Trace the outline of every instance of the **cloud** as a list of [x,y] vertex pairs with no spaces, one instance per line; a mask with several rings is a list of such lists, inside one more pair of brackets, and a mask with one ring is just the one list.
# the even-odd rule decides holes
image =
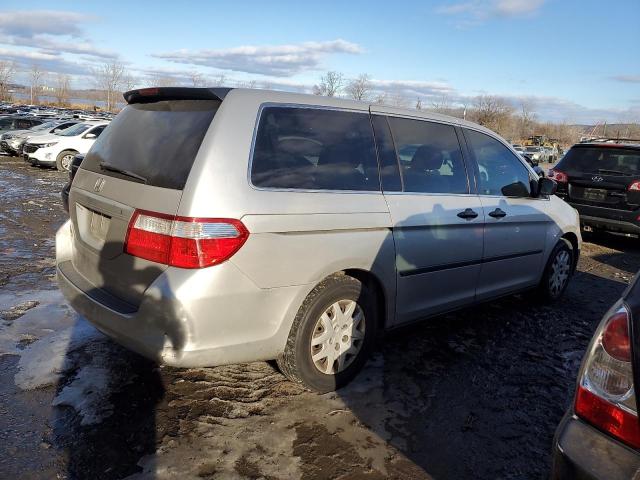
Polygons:
[[546,0],[469,0],[471,1],[452,3],[437,7],[436,12],[443,15],[462,17],[462,24],[467,25],[481,23],[491,18],[500,17],[516,17],[529,16],[536,13],[543,5]]
[[455,94],[455,90],[450,86],[443,82],[436,82],[416,80],[395,80],[373,79],[369,81],[375,91],[401,95],[407,97],[411,100],[418,98],[429,99],[436,99],[445,96],[451,96]]
[[90,75],[90,65],[86,63],[81,63],[68,60],[59,55],[40,51],[28,51],[18,50],[14,48],[8,49],[0,47],[0,60],[6,60],[13,61],[21,65],[27,70],[32,65],[36,65],[42,70],[46,72],[61,73],[65,73],[77,76],[83,76]]
[[640,75],[615,75],[617,76],[608,77],[611,79],[619,82],[630,83],[640,83]]
[[117,53],[96,47],[86,39],[84,28],[85,23],[96,21],[96,17],[76,12],[62,11],[0,11],[0,44],[37,49],[45,54],[57,55],[65,53],[79,55],[85,55],[102,59],[112,59],[118,57]]
[[27,38],[31,38],[37,35],[47,34],[60,36],[61,35],[77,37],[83,37],[82,23],[95,20],[95,17],[77,12],[63,11],[36,10],[34,11],[0,11],[0,32],[14,37]]
[[330,41],[318,42],[306,42],[298,44],[267,46],[241,46],[227,49],[209,50],[181,50],[151,55],[154,57],[176,63],[205,66],[225,70],[280,77],[288,77],[301,72],[319,68],[322,60],[327,56],[333,54],[358,54],[362,52],[362,48],[357,44],[340,39]]

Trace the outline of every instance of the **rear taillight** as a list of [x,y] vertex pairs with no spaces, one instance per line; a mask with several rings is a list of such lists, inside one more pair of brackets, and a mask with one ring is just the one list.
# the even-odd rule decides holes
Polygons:
[[640,180],[636,180],[629,185],[628,190],[631,191],[639,191],[640,189]]
[[559,183],[567,183],[568,181],[568,175],[565,173],[561,171],[554,169],[550,169],[549,172],[548,176],[554,180]]
[[629,333],[629,314],[625,305],[619,305],[608,313],[596,332],[594,340],[585,360],[585,364],[576,395],[575,411],[578,416],[623,442],[635,448],[640,448],[640,428],[636,408],[631,359],[631,345]]
[[182,268],[204,268],[224,262],[236,253],[247,240],[249,233],[240,220],[228,219],[214,219],[173,216],[140,210],[136,210],[129,224],[125,246],[125,253],[159,263]]

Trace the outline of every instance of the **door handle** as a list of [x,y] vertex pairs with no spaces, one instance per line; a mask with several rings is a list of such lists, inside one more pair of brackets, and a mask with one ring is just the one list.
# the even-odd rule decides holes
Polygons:
[[473,219],[477,217],[478,217],[478,213],[477,213],[470,208],[467,208],[463,211],[458,213],[457,216],[464,219],[469,220]]
[[499,208],[496,208],[496,209],[488,214],[490,216],[494,218],[502,218],[506,216],[508,214]]

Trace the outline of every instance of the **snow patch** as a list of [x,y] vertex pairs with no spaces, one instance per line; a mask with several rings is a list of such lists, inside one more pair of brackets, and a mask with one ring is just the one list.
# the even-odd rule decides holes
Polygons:
[[62,374],[74,366],[66,358],[68,353],[90,342],[103,338],[104,336],[83,319],[79,318],[76,324],[38,340],[23,350],[18,365],[18,371],[14,377],[15,385],[24,390],[33,389],[50,385],[56,383]]
[[71,382],[62,389],[52,402],[53,406],[67,405],[75,409],[81,417],[81,425],[88,425],[100,423],[105,418],[113,414],[113,405],[107,400],[110,392],[110,370],[100,365],[106,360],[106,355],[93,356],[90,364],[82,367]]

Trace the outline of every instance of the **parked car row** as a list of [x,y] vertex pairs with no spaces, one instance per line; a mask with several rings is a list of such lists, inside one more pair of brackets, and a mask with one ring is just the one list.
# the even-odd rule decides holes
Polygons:
[[76,153],[85,154],[110,121],[91,119],[87,120],[76,117],[64,117],[46,118],[35,116],[26,116],[22,114],[0,116],[0,153],[15,156],[20,156],[27,162],[33,165],[54,167],[60,170],[68,170],[70,161]]

